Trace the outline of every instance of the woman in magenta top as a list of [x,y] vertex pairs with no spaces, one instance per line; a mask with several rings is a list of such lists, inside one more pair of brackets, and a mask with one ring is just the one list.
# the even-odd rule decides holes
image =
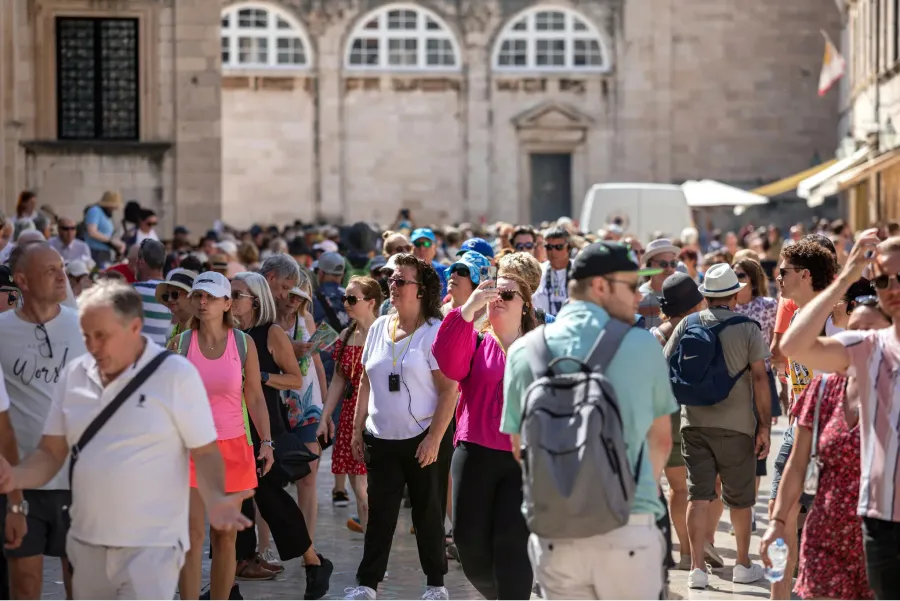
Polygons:
[[[536,326],[531,301],[532,291],[524,280],[514,274],[500,271],[496,282],[482,282],[462,307],[454,309],[445,317],[433,344],[432,352],[446,378],[459,382],[460,392],[456,413],[455,451],[452,459],[453,531],[461,563],[467,578],[485,599],[526,599],[530,597],[533,578],[527,547],[529,533],[520,508],[523,501],[521,469],[512,453],[510,437],[499,430],[503,399],[503,382],[507,349],[518,338]],[[486,306],[488,320],[481,332],[473,326],[475,315]]]

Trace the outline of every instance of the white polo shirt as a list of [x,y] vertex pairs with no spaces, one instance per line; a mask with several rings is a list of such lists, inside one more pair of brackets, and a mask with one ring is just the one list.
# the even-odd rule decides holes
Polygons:
[[[189,500],[189,451],[216,441],[217,435],[206,391],[198,371],[183,356],[170,356],[106,423],[80,454],[73,477],[70,533],[78,540],[89,544],[120,547],[189,546],[188,522]],[[104,389],[94,357],[87,354],[72,362],[60,380],[44,429],[44,435],[65,436],[68,447],[74,445],[91,422],[150,360],[163,350],[147,338],[147,346],[141,358]]]

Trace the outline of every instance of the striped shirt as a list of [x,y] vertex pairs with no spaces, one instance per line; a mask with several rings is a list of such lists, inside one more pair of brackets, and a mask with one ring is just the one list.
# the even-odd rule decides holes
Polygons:
[[142,333],[158,345],[165,347],[167,343],[172,326],[172,315],[168,308],[158,302],[155,296],[156,287],[162,282],[154,280],[143,282],[137,282],[133,286],[140,295],[143,303],[144,321]]
[[900,522],[900,498],[896,493],[900,485],[900,438],[897,425],[900,421],[900,388],[897,377],[900,366],[900,344],[892,327],[880,330],[866,331],[846,331],[833,336],[847,348],[850,366],[846,374],[856,379],[859,399],[861,447],[861,472],[858,514],[864,517]]

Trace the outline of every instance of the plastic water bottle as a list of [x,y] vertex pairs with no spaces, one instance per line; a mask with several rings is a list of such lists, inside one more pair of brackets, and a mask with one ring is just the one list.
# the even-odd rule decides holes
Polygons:
[[768,557],[771,563],[771,567],[765,569],[765,576],[768,581],[772,583],[778,582],[783,579],[789,552],[788,548],[783,539],[779,538],[767,549]]

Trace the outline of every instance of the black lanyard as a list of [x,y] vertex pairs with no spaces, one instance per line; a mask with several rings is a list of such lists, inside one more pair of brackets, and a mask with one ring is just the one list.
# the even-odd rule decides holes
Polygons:
[[[551,282],[553,275],[554,270],[551,264],[548,261],[548,267],[545,285],[546,285],[546,289],[548,298],[552,298],[552,293]],[[570,276],[571,262],[572,261],[568,261],[566,268],[565,279],[563,287],[563,291],[565,292],[565,296],[567,296],[567,288]]]

